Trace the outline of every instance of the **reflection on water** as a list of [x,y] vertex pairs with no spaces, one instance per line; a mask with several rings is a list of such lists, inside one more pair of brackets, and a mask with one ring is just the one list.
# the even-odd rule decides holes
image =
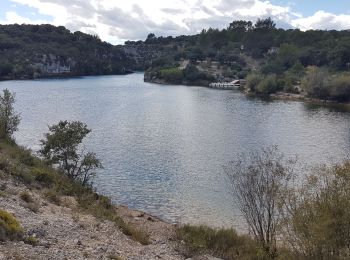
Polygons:
[[62,119],[85,121],[93,131],[86,144],[87,148],[92,149],[101,157],[105,168],[101,171],[95,183],[98,191],[110,196],[117,202],[146,211],[172,221],[209,224],[217,226],[241,225],[237,210],[233,208],[224,178],[223,167],[238,153],[251,151],[264,146],[275,144],[287,155],[297,155],[303,160],[313,164],[326,162],[330,159],[340,160],[349,156],[350,140],[350,113],[340,108],[316,106],[307,103],[278,101],[270,102],[247,98],[239,92],[231,91],[222,91],[198,87],[168,86],[144,83],[142,73],[124,76],[89,77],[59,80],[18,81],[0,82],[0,89],[7,88],[17,93],[17,102],[16,107],[21,113],[23,119],[16,137],[19,143],[36,150],[43,135],[47,130],[47,125]]
[[325,110],[331,112],[349,113],[350,111],[350,105],[348,104],[344,104],[326,103],[325,104],[319,103],[305,103],[305,108],[311,110]]

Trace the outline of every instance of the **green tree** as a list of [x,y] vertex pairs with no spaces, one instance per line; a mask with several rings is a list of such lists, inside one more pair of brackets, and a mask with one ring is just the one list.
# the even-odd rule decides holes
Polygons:
[[242,33],[247,31],[252,30],[253,26],[251,21],[247,21],[239,20],[238,21],[234,21],[231,23],[230,24],[228,28],[229,31],[233,31],[237,33]]
[[295,76],[295,79],[300,81],[302,77],[303,77],[305,73],[305,69],[303,65],[299,62],[301,61],[297,61],[293,66],[294,67],[291,67],[289,71],[293,76],[294,78]]
[[287,69],[291,68],[298,60],[298,55],[299,55],[298,51],[298,47],[292,44],[282,44],[279,50],[277,58],[284,68]]
[[198,69],[195,65],[191,64],[188,64],[184,70],[183,71],[184,75],[187,80],[193,81],[199,78],[200,74],[199,70]]
[[15,112],[14,107],[13,108],[15,101],[15,93],[11,93],[8,89],[4,89],[6,90],[3,90],[3,95],[0,95],[0,137],[3,138],[11,138],[14,132],[18,130],[18,126],[20,122],[21,118],[19,114]]
[[254,26],[256,30],[257,29],[268,30],[272,30],[276,28],[276,23],[269,17],[270,18],[262,19],[258,19]]
[[84,153],[84,149],[81,148],[82,140],[92,131],[86,127],[87,125],[79,121],[67,122],[69,121],[60,121],[58,124],[49,126],[49,133],[45,133],[45,139],[41,140],[42,146],[40,153],[52,164],[58,164],[60,168],[66,175],[74,180],[81,182],[84,187],[92,184],[92,180],[96,173],[95,170],[102,167],[102,165],[95,153],[91,152]]

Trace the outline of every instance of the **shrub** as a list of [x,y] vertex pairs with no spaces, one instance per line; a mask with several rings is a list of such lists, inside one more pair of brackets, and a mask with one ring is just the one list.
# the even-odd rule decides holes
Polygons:
[[294,169],[296,161],[292,159],[286,159],[276,146],[273,146],[268,148],[264,148],[259,151],[255,151],[248,154],[242,154],[236,157],[225,169],[230,190],[235,204],[240,211],[255,239],[265,251],[268,256],[275,257],[277,250],[277,244],[278,230],[279,226],[284,219],[281,217],[279,204],[281,199],[284,195],[286,187],[288,188],[295,175]]
[[51,189],[51,190],[48,191],[44,194],[48,201],[49,201],[57,205],[60,205],[61,202],[60,197],[57,193],[56,191]]
[[35,168],[31,170],[31,175],[35,176],[35,180],[43,184],[50,185],[54,184],[55,180],[55,174],[51,172],[47,169],[39,168]]
[[341,75],[336,75],[330,79],[327,85],[330,90],[330,98],[337,101],[347,102],[350,101],[350,75],[340,74]]
[[39,210],[39,206],[38,202],[34,200],[32,196],[27,192],[25,191],[20,194],[20,198],[26,203],[24,206],[32,211],[32,212],[37,213]]
[[288,199],[287,207],[289,214],[285,221],[284,226],[285,241],[289,242],[291,246],[308,257],[308,259],[350,259],[350,253],[349,249],[350,239],[350,162],[347,162],[342,165],[328,168],[324,167],[316,169],[308,178],[306,183],[299,189],[292,190]]
[[165,79],[167,81],[171,83],[181,83],[181,82],[183,79],[184,78],[183,71],[178,68],[168,68],[164,69],[161,69],[159,72],[159,76],[161,79]]
[[0,209],[0,241],[12,240],[16,240],[21,238],[23,234],[23,231],[19,223],[13,215],[5,211]]
[[302,80],[302,88],[306,91],[308,95],[313,97],[325,99],[329,97],[329,89],[326,84],[326,79],[328,78],[329,74],[327,70],[323,69],[313,66],[307,68],[306,73],[306,74]]
[[33,236],[29,236],[25,238],[24,241],[25,243],[33,246],[37,246],[39,243],[38,239],[35,237]]
[[204,254],[208,253],[226,259],[251,259],[259,255],[259,249],[253,240],[245,236],[240,236],[232,229],[215,229],[205,226],[195,226],[185,225],[177,229],[177,237],[185,243],[186,250],[188,255],[199,254]]
[[17,170],[15,167],[12,172],[12,174],[18,178],[24,183],[28,185],[32,184],[34,180],[34,176],[28,173],[21,171],[23,170]]
[[33,202],[26,203],[25,207],[32,211],[32,212],[36,213],[40,212],[39,211],[40,206],[39,206],[38,202],[35,201]]
[[268,95],[274,93],[280,89],[279,86],[276,75],[267,75],[263,80],[259,82],[257,86],[255,88],[255,92],[258,94],[264,95]]
[[20,149],[19,152],[19,161],[24,164],[28,166],[34,166],[35,164],[35,160],[33,156],[32,155],[30,150],[22,149]]
[[23,192],[20,194],[20,198],[24,201],[28,203],[30,203],[34,201],[34,200],[31,195],[27,192],[25,192],[27,191]]
[[324,69],[316,67],[309,67],[305,76],[302,81],[302,86],[307,92],[310,96],[323,99],[329,99],[341,102],[346,102],[350,101],[350,75],[346,73],[337,73],[331,76],[328,71]]
[[1,170],[6,173],[8,173],[10,166],[9,162],[8,160],[4,158],[0,158],[0,170]]
[[148,245],[150,243],[148,234],[141,230],[135,228],[130,224],[125,222],[122,218],[118,216],[114,206],[111,203],[109,198],[97,194],[87,193],[83,193],[78,196],[78,202],[80,207],[97,218],[111,221],[115,223],[121,230],[124,234],[131,237],[136,241],[144,245]]
[[263,75],[262,74],[252,73],[248,75],[246,79],[246,88],[250,90],[251,92],[255,92],[258,85],[263,79]]

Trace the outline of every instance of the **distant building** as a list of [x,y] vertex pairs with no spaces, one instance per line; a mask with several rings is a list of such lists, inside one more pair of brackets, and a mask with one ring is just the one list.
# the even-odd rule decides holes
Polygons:
[[41,73],[46,74],[61,74],[70,73],[71,71],[71,67],[62,65],[59,63],[46,64],[42,63],[34,63],[32,66],[37,69],[39,69]]
[[71,69],[70,71],[70,66],[62,66],[58,63],[53,63],[55,64],[47,65],[46,67],[46,71],[44,72],[51,74],[57,74],[70,73]]

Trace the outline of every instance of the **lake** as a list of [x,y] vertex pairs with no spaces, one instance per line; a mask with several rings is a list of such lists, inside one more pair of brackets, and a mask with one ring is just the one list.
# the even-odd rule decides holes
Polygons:
[[253,151],[265,146],[276,145],[288,156],[298,155],[299,159],[312,165],[341,160],[349,156],[350,146],[350,112],[337,107],[322,107],[294,101],[280,101],[268,102],[257,99],[250,99],[237,91],[225,91],[206,88],[152,84],[143,82],[143,74],[137,73],[124,76],[107,76],[52,80],[8,81],[0,82],[0,89],[7,88],[16,93],[17,101],[15,107],[23,117],[18,131],[15,136],[18,143],[36,151],[39,147],[39,141],[48,130],[47,126],[56,123],[60,120],[80,120],[87,123],[92,130],[85,142],[87,148],[97,153],[104,166],[95,181],[95,186],[99,192],[111,197],[114,202],[145,211],[172,222],[204,224],[220,227],[234,226],[239,228],[242,224],[237,210],[233,207],[232,202],[224,176],[223,169],[238,153]]

